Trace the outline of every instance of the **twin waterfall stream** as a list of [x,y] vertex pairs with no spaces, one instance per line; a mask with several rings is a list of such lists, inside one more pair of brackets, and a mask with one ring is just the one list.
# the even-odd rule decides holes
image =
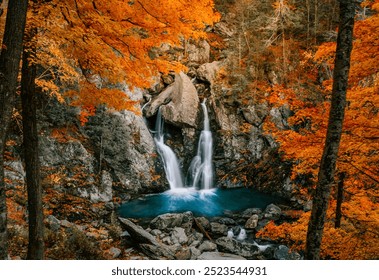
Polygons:
[[186,176],[185,184],[184,185],[183,175],[177,158],[173,150],[169,146],[164,143],[164,122],[159,108],[155,128],[154,138],[158,152],[163,162],[166,175],[171,190],[173,191],[182,189],[186,187],[192,187],[193,189],[210,190],[213,186],[213,176],[212,153],[213,145],[212,132],[211,134],[207,108],[205,103],[206,99],[201,104],[204,116],[204,127],[201,132],[196,156],[193,158]]
[[[191,211],[195,215],[209,217],[224,216],[226,211],[241,211],[253,207],[264,208],[269,204],[279,200],[271,195],[261,193],[251,188],[217,188],[214,178],[214,169],[212,161],[213,151],[213,141],[205,99],[201,104],[203,115],[203,130],[201,131],[198,143],[197,152],[190,164],[185,177],[180,166],[180,162],[174,152],[169,146],[165,144],[164,127],[164,121],[160,109],[158,111],[154,131],[152,131],[158,153],[163,164],[166,176],[170,189],[162,193],[145,195],[137,199],[125,203],[119,208],[120,216],[128,218],[157,217],[155,216],[168,213]],[[239,236],[239,238],[244,238],[244,236]]]

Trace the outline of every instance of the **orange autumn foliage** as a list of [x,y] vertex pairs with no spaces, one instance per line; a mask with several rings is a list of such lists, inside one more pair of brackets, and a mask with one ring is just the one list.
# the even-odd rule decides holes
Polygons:
[[[82,121],[89,112],[88,108],[101,104],[105,104],[109,107],[118,110],[124,109],[129,110],[133,108],[126,94],[112,86],[111,90],[105,89],[111,85],[125,82],[131,87],[149,87],[158,74],[185,69],[182,64],[169,58],[165,52],[159,50],[164,43],[172,48],[182,46],[183,40],[205,38],[204,28],[218,20],[220,16],[215,12],[213,1],[209,0],[182,1],[166,0],[151,1],[147,0],[130,1],[114,0],[108,1],[100,0],[94,1],[76,0],[50,1],[37,1],[30,10],[28,21],[29,28],[38,28],[38,34],[33,42],[37,47],[37,54],[33,61],[44,69],[43,73],[38,77],[37,82],[41,89],[58,97],[62,101],[62,87],[68,87],[79,84],[78,97],[72,104],[86,108],[82,115]],[[101,79],[103,84],[101,88],[92,86],[94,77]],[[69,90],[68,96],[73,97],[73,90]]]
[[[342,219],[340,228],[334,228],[336,200],[335,190],[329,204],[328,217],[325,226],[321,255],[325,258],[346,259],[370,259],[378,257],[379,247],[379,145],[379,67],[379,39],[377,35],[379,31],[379,14],[377,13],[365,19],[357,21],[354,30],[354,40],[347,96],[348,101],[345,118],[337,165],[337,173],[345,173],[346,177],[344,181],[344,200],[342,204]],[[279,106],[289,104],[294,114],[288,121],[289,130],[279,130],[271,123],[266,124],[266,129],[274,133],[285,158],[293,162],[292,178],[297,185],[299,195],[306,199],[310,199],[313,191],[323,148],[330,106],[329,100],[332,81],[327,79],[319,90],[321,94],[321,100],[310,100],[306,98],[306,94],[297,92],[295,88],[287,88],[275,87],[270,102]],[[304,248],[309,213],[305,213],[295,223],[287,223],[277,226],[271,223],[260,234],[271,238],[285,240],[299,250]],[[314,56],[314,63],[323,63],[333,70],[335,43],[325,43],[320,46]],[[374,0],[371,4],[373,9],[379,8],[379,0]],[[303,177],[307,177],[307,188],[303,184]]]

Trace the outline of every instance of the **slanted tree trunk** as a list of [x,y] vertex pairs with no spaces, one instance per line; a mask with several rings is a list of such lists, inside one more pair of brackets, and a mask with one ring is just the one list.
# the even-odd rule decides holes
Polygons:
[[346,100],[346,95],[350,65],[350,56],[352,48],[353,32],[355,9],[355,4],[353,0],[340,0],[340,20],[338,33],[334,72],[333,75],[333,81],[332,98],[327,132],[324,149],[321,161],[315,195],[314,194],[311,216],[308,226],[305,254],[305,259],[320,259],[320,249],[324,226],[331,188],[333,182],[342,130]]
[[335,228],[339,228],[341,225],[342,214],[342,210],[343,194],[344,190],[343,190],[346,174],[345,172],[341,172],[339,175],[339,181],[337,187],[337,196],[336,209],[335,224]]
[[7,238],[7,213],[4,174],[4,155],[7,132],[11,118],[14,105],[17,84],[17,80],[21,56],[22,50],[23,37],[25,26],[27,9],[28,5],[28,0],[10,0],[8,3],[8,8],[0,58],[0,259],[5,259],[8,257]]
[[36,74],[36,65],[29,60],[34,57],[36,52],[34,38],[37,31],[35,28],[32,28],[25,37],[25,43],[23,55],[21,86],[22,113],[23,127],[23,139],[27,189],[28,197],[29,229],[29,239],[27,259],[44,259],[44,231],[43,218],[42,195],[42,188],[40,182],[40,168],[38,148],[38,133],[37,129],[35,84]]

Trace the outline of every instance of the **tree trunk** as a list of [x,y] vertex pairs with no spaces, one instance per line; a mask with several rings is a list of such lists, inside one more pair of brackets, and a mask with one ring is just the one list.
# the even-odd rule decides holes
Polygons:
[[23,55],[21,87],[22,112],[23,128],[23,134],[24,154],[27,188],[28,197],[29,229],[29,239],[27,259],[44,259],[44,231],[43,218],[42,195],[42,188],[40,182],[40,169],[38,147],[38,137],[36,111],[35,81],[36,75],[36,65],[29,60],[34,57],[36,52],[35,45],[33,41],[37,30],[33,27],[25,38],[25,45]]
[[339,228],[341,224],[342,214],[342,208],[341,210],[343,199],[343,192],[344,182],[346,175],[346,173],[345,172],[341,172],[339,175],[339,180],[337,188],[337,196],[336,211],[335,224],[335,228]]
[[353,0],[340,0],[340,20],[338,33],[334,72],[333,77],[333,83],[332,98],[327,132],[324,149],[321,161],[315,195],[314,194],[311,216],[308,226],[305,254],[305,259],[320,259],[320,249],[324,226],[331,188],[333,182],[342,130],[346,100],[346,93],[347,89],[350,64],[350,56],[352,48],[353,32],[355,9],[355,4]]
[[13,110],[17,85],[17,80],[21,56],[23,37],[25,26],[27,9],[28,5],[28,0],[10,0],[8,3],[8,8],[0,59],[0,145],[0,259],[5,259],[8,257],[7,238],[7,214],[4,175],[4,157],[6,137]]

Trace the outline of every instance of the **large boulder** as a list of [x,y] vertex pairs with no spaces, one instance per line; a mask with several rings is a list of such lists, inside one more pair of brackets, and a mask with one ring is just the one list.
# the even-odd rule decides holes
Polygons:
[[128,219],[120,218],[119,219],[123,228],[128,232],[130,236],[138,246],[141,250],[144,253],[148,256],[153,259],[175,259],[174,254],[170,248],[163,244],[157,241],[154,236],[149,233],[140,226],[136,225]]
[[219,235],[226,235],[228,230],[228,226],[227,225],[215,222],[211,222],[210,225],[212,234]]
[[193,216],[192,212],[186,212],[184,213],[169,213],[160,215],[153,219],[150,223],[150,228],[154,229],[165,230],[171,229],[176,227],[180,227],[186,229],[187,233],[192,226],[193,222]]
[[159,107],[161,107],[162,117],[168,122],[179,127],[197,127],[197,119],[199,108],[199,100],[196,88],[195,87],[188,76],[182,72],[181,72],[175,76],[175,82],[168,87],[152,101],[146,111],[146,116],[149,117],[153,116],[157,111]]
[[245,226],[246,229],[253,229],[257,227],[259,218],[257,214],[254,214],[246,221]]
[[280,218],[281,214],[281,208],[275,205],[275,204],[271,204],[267,206],[263,214],[264,218],[274,220],[278,220]]
[[260,252],[259,247],[254,244],[243,242],[238,241],[232,238],[226,237],[221,237],[216,240],[216,243],[219,251],[229,253],[235,254],[246,258],[253,258],[253,257],[258,255]]

